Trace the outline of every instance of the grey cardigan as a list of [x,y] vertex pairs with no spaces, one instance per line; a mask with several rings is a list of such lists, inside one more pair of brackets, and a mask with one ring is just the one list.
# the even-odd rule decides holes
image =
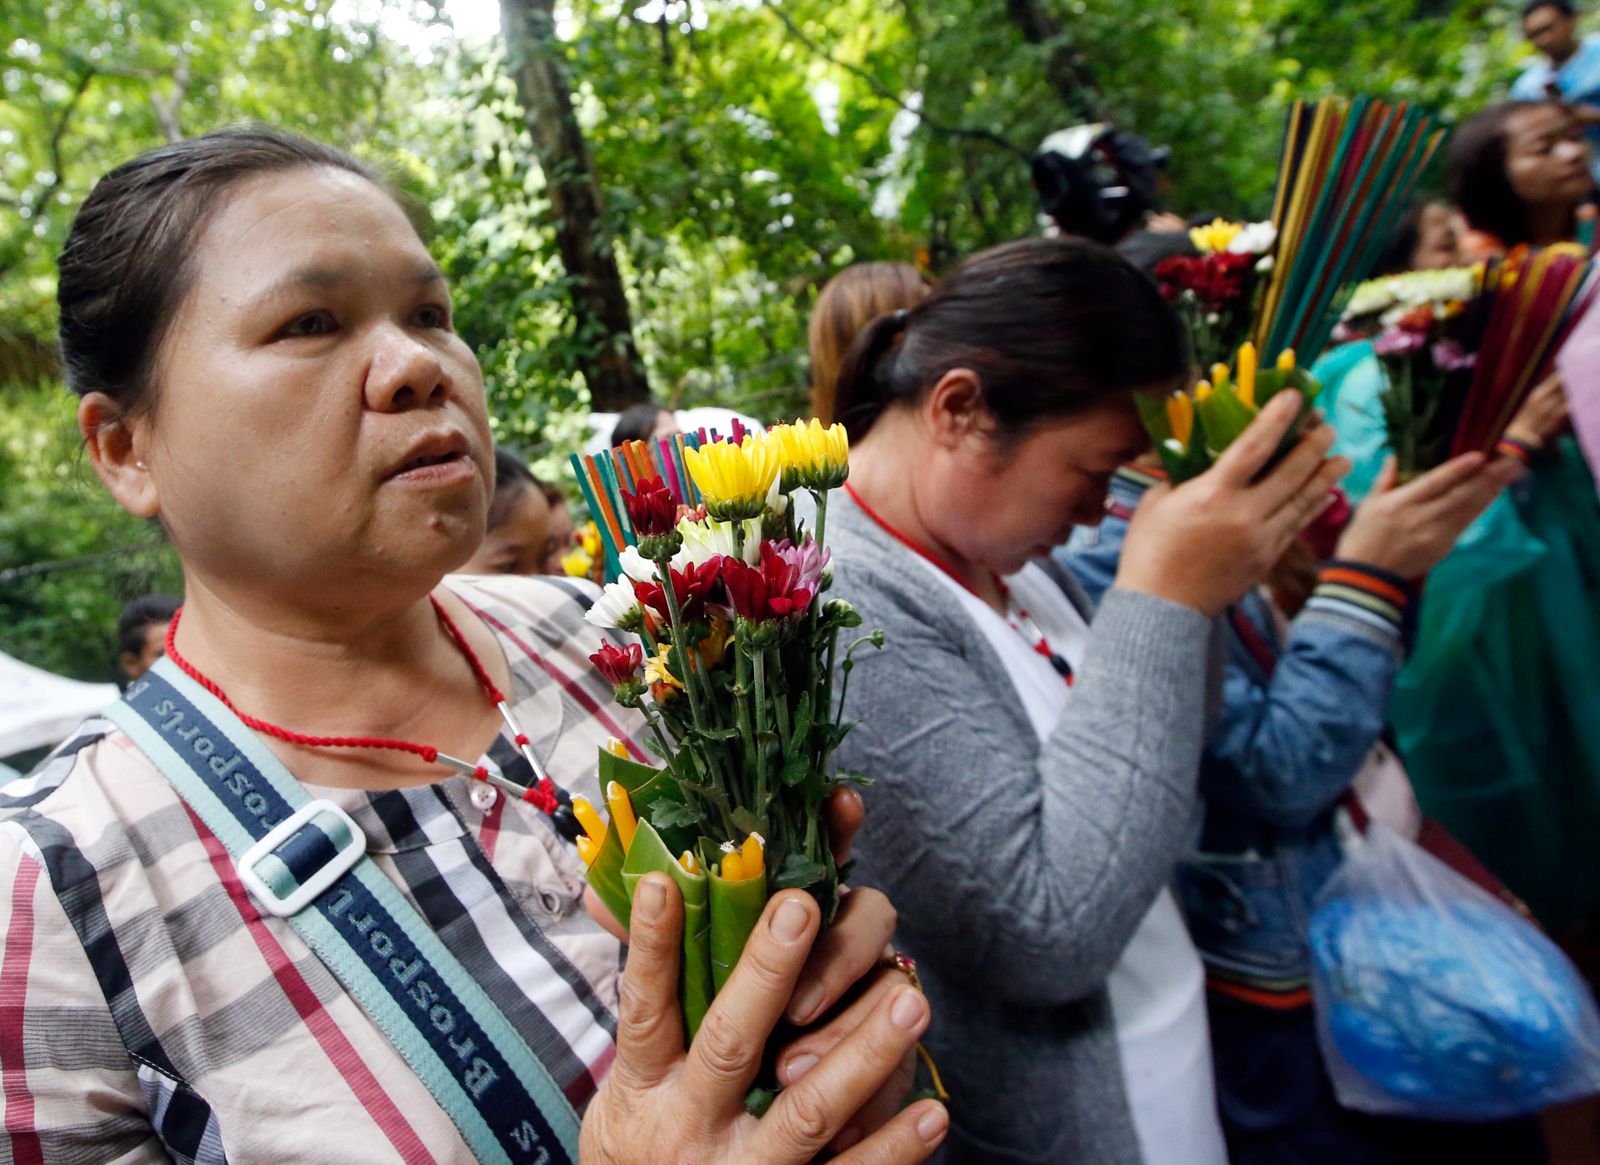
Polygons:
[[[857,651],[846,716],[860,722],[839,751],[839,767],[872,776],[854,883],[882,888],[899,910],[898,944],[918,961],[935,1017],[927,1041],[952,1095],[953,1132],[937,1159],[948,1164],[1046,1162],[1055,1165],[1139,1165],[1141,1158],[1125,1097],[1106,988],[1109,973],[1173,867],[1191,825],[1205,716],[1211,621],[1190,609],[1144,594],[1112,589],[1097,612],[1072,699],[1056,731],[1042,746],[997,655],[956,597],[840,490],[830,496],[828,535],[834,554],[835,590],[887,637],[885,649]],[[1088,604],[1074,584],[1060,579],[1082,609]]]

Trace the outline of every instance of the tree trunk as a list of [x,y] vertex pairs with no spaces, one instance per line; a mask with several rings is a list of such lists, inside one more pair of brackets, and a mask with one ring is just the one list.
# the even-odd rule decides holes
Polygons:
[[1056,92],[1069,113],[1086,121],[1100,121],[1106,118],[1092,72],[1076,50],[1060,24],[1045,6],[1045,0],[1006,0],[1008,14],[1028,44],[1044,49],[1043,63],[1047,81]]
[[602,198],[585,141],[573,109],[569,84],[559,60],[552,0],[501,0],[502,22],[508,50],[508,66],[525,111],[524,116],[545,181],[560,252],[567,276],[576,335],[596,339],[581,364],[595,410],[616,411],[650,399],[650,389],[632,334],[630,310],[603,213]]

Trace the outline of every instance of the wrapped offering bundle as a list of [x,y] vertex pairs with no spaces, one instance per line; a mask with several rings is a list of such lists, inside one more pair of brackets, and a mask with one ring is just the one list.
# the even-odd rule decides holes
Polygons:
[[1282,352],[1273,368],[1259,370],[1254,345],[1247,343],[1240,347],[1234,367],[1219,363],[1212,368],[1210,380],[1201,380],[1192,390],[1176,392],[1161,400],[1142,394],[1136,397],[1146,429],[1154,440],[1170,480],[1179,484],[1207,470],[1225,448],[1251,423],[1264,405],[1277,393],[1289,388],[1301,392],[1307,412],[1320,389],[1316,380],[1296,365],[1293,351]]
[[[633,892],[646,873],[665,872],[681,890],[686,911],[679,994],[691,1038],[736,962],[771,893],[784,888],[804,889],[818,899],[827,922],[837,907],[839,878],[822,813],[839,778],[830,775],[830,757],[849,729],[840,719],[853,649],[882,635],[839,641],[862,621],[848,603],[823,600],[831,581],[824,535],[828,491],[842,484],[849,472],[845,430],[811,421],[721,441],[708,438],[623,448],[585,463],[608,556],[621,571],[587,615],[590,622],[636,639],[625,647],[608,642],[590,658],[614,686],[617,702],[642,713],[660,769],[630,759],[620,744],[601,754],[599,772],[606,805],[575,804],[586,833],[578,842],[592,888],[621,922],[628,923]],[[817,515],[810,526],[797,518],[793,494],[810,492]],[[834,665],[843,650],[845,681],[835,693]],[[613,482],[622,504],[606,508]]]

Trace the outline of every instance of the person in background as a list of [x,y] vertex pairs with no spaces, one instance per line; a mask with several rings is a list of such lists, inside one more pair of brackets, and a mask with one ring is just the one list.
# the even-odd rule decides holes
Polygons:
[[835,421],[834,403],[840,366],[860,330],[875,317],[893,311],[913,307],[927,297],[929,281],[916,267],[905,263],[879,261],[854,264],[836,273],[823,287],[811,312],[808,328],[809,356],[811,373],[810,414],[826,426]]
[[610,444],[613,448],[626,442],[672,436],[682,431],[674,413],[653,402],[646,402],[631,406],[619,415],[611,435]]
[[[1404,486],[1396,486],[1393,461],[1343,532],[1327,565],[1297,543],[1268,577],[1268,585],[1244,597],[1228,612],[1228,660],[1222,714],[1208,734],[1199,772],[1204,815],[1198,846],[1179,866],[1177,883],[1186,923],[1205,963],[1218,1100],[1231,1165],[1406,1165],[1433,1160],[1494,1160],[1500,1165],[1543,1161],[1537,1130],[1526,1121],[1509,1127],[1428,1125],[1363,1117],[1338,1106],[1318,1045],[1309,988],[1311,954],[1307,925],[1317,894],[1343,860],[1337,812],[1351,787],[1370,788],[1387,803],[1413,804],[1400,762],[1382,740],[1387,709],[1404,653],[1404,629],[1414,584],[1450,550],[1461,531],[1522,471],[1519,461],[1466,454]],[[1160,471],[1141,466],[1120,469],[1112,483],[1108,517],[1096,528],[1080,528],[1057,558],[1097,599],[1113,584],[1129,524]]]
[[458,571],[464,574],[500,574],[519,575],[551,573],[544,568],[555,549],[551,525],[551,508],[544,486],[522,460],[505,448],[496,448],[494,455],[495,479],[493,496],[488,509],[486,535],[473,555]]
[[[1584,126],[1592,148],[1600,152],[1600,36],[1578,37],[1576,7],[1565,0],[1530,0],[1523,7],[1522,29],[1526,39],[1540,54],[1515,81],[1509,94],[1514,101],[1560,101],[1568,104]],[[1595,180],[1600,183],[1600,167],[1593,170]]]
[[117,625],[118,665],[130,683],[140,678],[165,652],[165,639],[167,628],[182,603],[182,599],[162,594],[148,594],[131,600],[123,610]]
[[1456,209],[1441,201],[1427,201],[1413,206],[1402,218],[1392,238],[1380,256],[1374,271],[1374,275],[1388,275],[1420,270],[1442,270],[1463,265],[1466,261],[1461,250],[1461,226]]
[[927,1037],[953,1096],[950,1165],[1221,1165],[1225,1157],[1213,1096],[1201,966],[1166,887],[1191,826],[1215,616],[1247,591],[1319,510],[1344,463],[1323,459],[1332,434],[1317,427],[1269,470],[1266,464],[1298,413],[1297,393],[1281,394],[1203,478],[1153,499],[1132,534],[1116,583],[1092,618],[1083,592],[1046,557],[1076,526],[1100,519],[1112,471],[1147,445],[1134,393],[1169,391],[1190,376],[1183,330],[1152,281],[1108,248],[1077,238],[1010,242],[970,258],[941,280],[918,306],[878,317],[860,334],[840,373],[835,411],[852,438],[850,481],[831,497],[826,518],[838,594],[887,637],[885,649],[855,654],[850,694],[861,720],[838,750],[840,768],[872,777],[856,881],[894,890],[903,942],[941,1016]]
[[1462,213],[1470,230],[1462,245],[1469,261],[1494,256],[1520,244],[1542,246],[1577,240],[1580,208],[1594,199],[1593,154],[1580,121],[1567,105],[1546,100],[1506,102],[1481,111],[1459,127],[1449,146],[1447,183],[1450,196]]
[[548,551],[538,572],[546,575],[559,576],[564,574],[563,556],[569,553],[575,544],[574,528],[566,495],[559,485],[552,482],[541,485],[549,508]]

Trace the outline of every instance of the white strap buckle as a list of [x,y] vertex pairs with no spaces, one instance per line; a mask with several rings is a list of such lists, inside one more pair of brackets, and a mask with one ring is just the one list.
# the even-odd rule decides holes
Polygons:
[[[290,917],[308,905],[364,856],[366,839],[362,830],[343,808],[326,799],[317,799],[309,802],[276,826],[240,856],[236,864],[241,881],[265,910],[278,917]],[[264,860],[271,859],[284,867],[283,859],[275,852],[295,834],[308,827],[313,818],[324,812],[339,817],[349,832],[349,839],[329,860],[300,882],[294,890],[282,897],[271,889],[257,868]]]

